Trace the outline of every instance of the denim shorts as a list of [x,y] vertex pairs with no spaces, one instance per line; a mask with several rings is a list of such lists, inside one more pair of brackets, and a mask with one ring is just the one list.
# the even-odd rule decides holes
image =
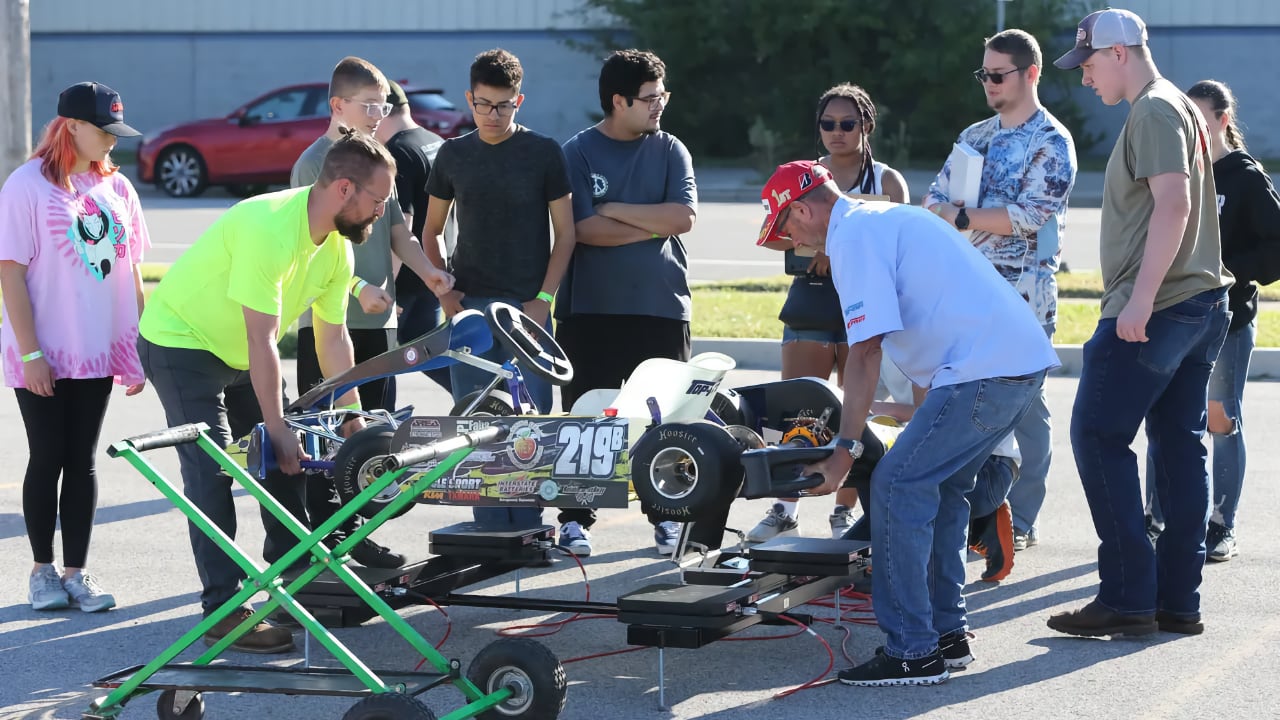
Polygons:
[[829,344],[847,344],[847,336],[844,328],[837,331],[817,330],[796,330],[784,325],[782,340],[783,345],[798,341],[808,341]]

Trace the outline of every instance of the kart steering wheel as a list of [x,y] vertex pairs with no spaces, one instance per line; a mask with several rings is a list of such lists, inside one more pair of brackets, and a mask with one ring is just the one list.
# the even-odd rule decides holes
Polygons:
[[493,334],[507,351],[514,355],[520,366],[554,385],[566,385],[573,379],[573,368],[565,353],[551,334],[514,306],[504,303],[494,302],[485,309],[486,319]]

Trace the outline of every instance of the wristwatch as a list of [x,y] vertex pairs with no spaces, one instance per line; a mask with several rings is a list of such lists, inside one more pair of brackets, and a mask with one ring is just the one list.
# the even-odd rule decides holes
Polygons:
[[961,207],[956,215],[954,224],[957,229],[963,231],[968,229],[970,225],[970,221],[965,208]]
[[836,447],[844,449],[848,452],[851,458],[856,461],[862,456],[864,449],[864,444],[858,440],[842,438],[837,438],[835,442]]

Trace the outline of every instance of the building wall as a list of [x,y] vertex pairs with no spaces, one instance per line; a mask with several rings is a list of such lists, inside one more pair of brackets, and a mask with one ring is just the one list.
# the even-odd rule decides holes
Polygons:
[[[562,141],[590,123],[597,109],[596,90],[597,60],[568,47],[561,41],[610,24],[611,18],[574,13],[581,0],[410,0],[356,3],[349,0],[226,0],[198,3],[181,0],[116,0],[109,13],[90,0],[39,0],[31,5],[33,128],[37,131],[53,113],[58,92],[71,83],[94,78],[118,89],[126,99],[129,121],[144,132],[191,119],[224,115],[261,92],[295,82],[326,80],[332,66],[344,55],[355,54],[373,61],[391,77],[441,87],[453,102],[462,106],[468,66],[476,53],[499,45],[517,54],[525,65],[527,100],[519,121]],[[1280,62],[1280,0],[1113,0],[1112,6],[1130,8],[1148,20],[1154,56],[1163,73],[1184,89],[1199,79],[1214,78],[1231,84],[1241,103],[1241,117],[1252,151],[1261,157],[1280,158],[1280,104],[1275,99],[1275,68]],[[1107,154],[1124,120],[1128,105],[1105,108],[1089,90],[1077,89],[1075,96],[1090,119],[1088,130],[1101,138],[1092,153]],[[1069,46],[1073,33],[1066,27],[1062,37],[1044,44],[1046,57],[1055,57]]]
[[442,88],[449,99],[463,108],[469,67],[476,53],[502,46],[520,57],[527,73],[523,88],[526,98],[518,120],[529,127],[562,140],[592,123],[591,111],[599,112],[596,85],[599,64],[595,59],[564,46],[559,34],[520,31],[462,32],[263,33],[183,33],[111,34],[94,37],[87,53],[85,37],[71,34],[40,34],[32,36],[32,93],[33,125],[37,132],[53,115],[59,91],[75,82],[97,79],[123,94],[128,122],[145,133],[173,124],[200,118],[224,116],[257,95],[283,85],[315,81],[327,82],[332,68],[345,55],[356,55],[371,61],[392,78]]

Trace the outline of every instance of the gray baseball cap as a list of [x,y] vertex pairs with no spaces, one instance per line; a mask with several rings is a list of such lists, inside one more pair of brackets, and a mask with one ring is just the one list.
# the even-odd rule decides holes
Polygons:
[[1078,25],[1075,47],[1055,61],[1054,65],[1061,69],[1068,70],[1077,68],[1087,60],[1096,50],[1116,46],[1141,46],[1146,45],[1148,37],[1145,24],[1139,16],[1129,10],[1108,8],[1088,15]]

